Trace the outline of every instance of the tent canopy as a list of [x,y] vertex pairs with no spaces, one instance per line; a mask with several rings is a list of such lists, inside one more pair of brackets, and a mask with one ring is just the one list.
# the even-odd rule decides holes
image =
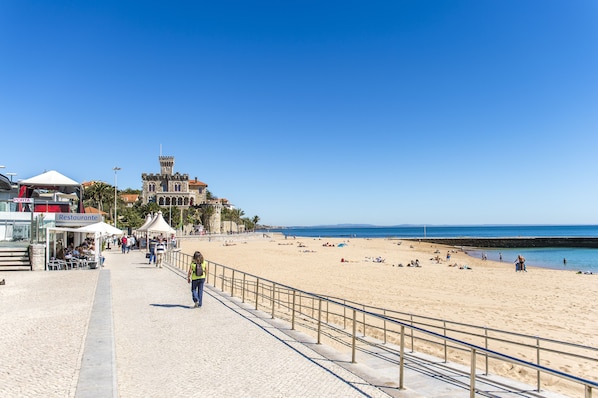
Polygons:
[[169,233],[174,234],[176,231],[171,227],[166,222],[163,218],[162,213],[160,210],[155,218],[154,218],[149,226],[147,226],[147,230],[148,232],[152,232]]
[[83,204],[83,193],[82,184],[79,183],[53,170],[51,170],[31,178],[19,181],[19,197],[24,198],[22,197],[31,198],[35,189],[45,189],[59,192],[65,194],[70,194],[75,193],[79,201],[78,207],[79,209],[78,213],[84,213]]
[[143,232],[147,231],[147,227],[150,225],[153,220],[151,213],[148,213],[146,217],[146,219],[144,223],[141,227],[137,228],[138,231],[142,231]]
[[63,175],[56,171],[52,170],[31,178],[19,181],[19,185],[33,187],[51,189],[66,193],[72,193],[77,191],[81,184]]

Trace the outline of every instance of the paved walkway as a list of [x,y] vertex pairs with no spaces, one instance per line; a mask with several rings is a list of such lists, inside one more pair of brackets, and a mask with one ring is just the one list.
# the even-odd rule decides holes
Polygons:
[[206,285],[203,308],[195,310],[185,276],[181,271],[168,267],[160,269],[148,264],[143,252],[133,251],[125,255],[119,251],[107,251],[104,269],[98,270],[83,270],[36,272],[0,272],[0,279],[6,278],[7,285],[0,288],[0,397],[364,397],[468,397],[469,392],[437,380],[429,375],[408,374],[408,389],[399,391],[396,387],[398,368],[366,360],[359,364],[351,364],[326,346],[316,346],[311,338],[288,330],[288,325],[263,318],[249,307]]

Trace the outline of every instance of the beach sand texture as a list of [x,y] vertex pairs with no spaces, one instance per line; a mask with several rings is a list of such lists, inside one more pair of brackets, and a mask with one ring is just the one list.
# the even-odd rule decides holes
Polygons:
[[[562,271],[528,267],[528,272],[515,272],[514,263],[486,261],[471,257],[454,247],[404,240],[354,238],[350,239],[330,238],[285,238],[280,233],[264,239],[247,239],[242,236],[212,241],[181,239],[181,250],[189,255],[199,249],[209,261],[224,265],[309,292],[337,297],[376,307],[536,336],[590,346],[598,348],[598,275],[579,275],[572,271]],[[597,380],[598,366],[581,360],[563,360],[557,363],[551,356],[546,366],[593,380]],[[516,377],[535,385],[535,373],[519,367],[502,364],[491,372]],[[575,396],[580,390],[572,390],[550,375],[542,376],[542,385],[546,388]],[[520,356],[535,362],[535,354],[522,350],[508,355]],[[421,267],[406,267],[410,262],[418,259]],[[377,257],[383,258],[384,262],[374,262]],[[451,252],[451,259],[447,262],[447,252]],[[465,264],[472,269],[459,269]]]

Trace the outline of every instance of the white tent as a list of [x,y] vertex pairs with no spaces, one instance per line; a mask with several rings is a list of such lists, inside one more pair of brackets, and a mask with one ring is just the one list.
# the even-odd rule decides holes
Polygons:
[[147,226],[147,231],[150,232],[154,232],[167,233],[174,234],[176,231],[171,227],[166,222],[163,218],[162,213],[160,210],[155,218],[154,218],[149,226]]
[[146,219],[144,223],[141,227],[137,228],[137,231],[141,231],[143,232],[147,231],[147,227],[150,225],[153,220],[151,213],[148,213],[146,217]]
[[[81,184],[53,170],[52,170],[28,179],[18,181],[19,189],[19,198],[33,198],[36,190],[45,189],[62,194],[74,194],[78,199],[78,213],[84,213],[83,202],[83,189]],[[46,200],[46,211],[48,211],[48,204]],[[21,205],[19,202],[19,211],[21,211]],[[53,200],[57,200],[55,196]]]
[[31,178],[19,181],[19,186],[32,186],[40,188],[56,189],[61,192],[68,193],[72,193],[77,191],[81,184],[63,175],[56,171],[52,170]]

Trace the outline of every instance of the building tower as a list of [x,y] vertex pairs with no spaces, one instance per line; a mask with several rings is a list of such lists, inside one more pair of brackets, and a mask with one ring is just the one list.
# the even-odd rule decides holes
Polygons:
[[160,168],[161,172],[159,173],[162,175],[171,175],[173,174],[174,162],[174,156],[160,156],[159,158]]

